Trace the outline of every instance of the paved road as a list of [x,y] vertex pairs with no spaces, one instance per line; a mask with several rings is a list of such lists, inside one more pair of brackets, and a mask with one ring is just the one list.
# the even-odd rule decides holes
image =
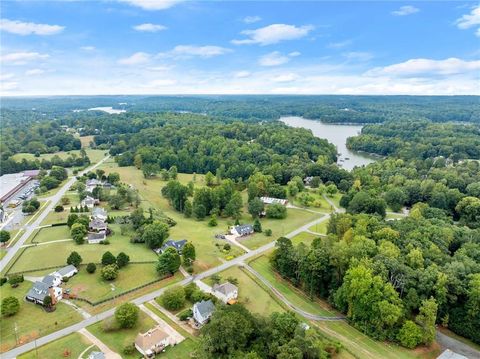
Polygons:
[[[49,203],[38,216],[35,221],[26,226],[24,234],[19,238],[13,246],[8,249],[7,253],[0,261],[0,272],[2,272],[10,261],[11,261],[17,252],[31,235],[36,228],[40,226],[40,224],[46,217],[53,210],[55,206],[75,182],[76,180],[76,176],[70,178],[64,186],[55,194],[49,197],[50,202]],[[107,156],[94,165],[87,168],[79,173],[79,175],[95,169],[99,166],[111,156]]]
[[[175,284],[184,286],[195,280],[200,280],[208,277],[214,274],[225,270],[231,267],[236,266],[245,262],[249,259],[261,254],[275,247],[275,241],[260,247],[213,268],[196,275],[186,278]],[[41,346],[65,336],[78,331],[84,328],[107,318],[114,314],[115,308],[111,309],[86,319],[80,322],[50,334],[36,340],[36,345]],[[35,347],[35,342],[30,342],[13,349],[0,355],[0,359],[11,359],[26,352],[33,350]],[[133,304],[140,305],[150,301],[163,294],[168,287],[165,287],[132,300]],[[286,235],[287,238],[291,238],[312,226],[329,219],[329,214],[325,216],[310,222]]]
[[474,348],[468,345],[437,330],[436,335],[436,339],[442,348],[442,350],[449,349],[457,353],[465,356],[470,359],[476,359],[480,358],[480,352]]
[[294,305],[281,293],[265,278],[251,267],[247,263],[242,266],[259,279],[263,283],[283,302],[293,311],[308,319],[318,321],[338,321],[346,319],[344,316],[322,316],[310,313],[303,310]]

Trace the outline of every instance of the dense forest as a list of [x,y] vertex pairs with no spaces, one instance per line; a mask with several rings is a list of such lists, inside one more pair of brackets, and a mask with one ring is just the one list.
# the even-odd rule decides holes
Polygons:
[[348,138],[347,147],[353,150],[369,152],[385,156],[393,156],[405,159],[412,159],[416,158],[423,159],[441,157],[449,158],[455,161],[462,159],[480,159],[480,127],[474,124],[434,123],[426,120],[418,121],[410,120],[406,121],[390,121],[380,125],[368,125],[363,128],[360,136]]

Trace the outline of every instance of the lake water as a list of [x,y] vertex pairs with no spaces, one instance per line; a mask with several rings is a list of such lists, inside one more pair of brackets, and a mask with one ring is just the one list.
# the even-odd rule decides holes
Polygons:
[[338,165],[347,170],[351,170],[356,166],[366,165],[375,161],[375,157],[370,155],[349,150],[346,146],[346,138],[358,135],[363,127],[362,125],[346,125],[330,124],[319,121],[306,119],[301,117],[293,116],[288,117],[281,117],[280,120],[287,125],[293,127],[300,127],[310,129],[314,136],[326,139],[337,147],[337,153],[339,153],[337,161]]
[[94,107],[96,108],[91,108],[87,110],[90,111],[102,111],[111,114],[119,114],[127,112],[125,111],[127,110],[119,109],[115,109],[112,107]]

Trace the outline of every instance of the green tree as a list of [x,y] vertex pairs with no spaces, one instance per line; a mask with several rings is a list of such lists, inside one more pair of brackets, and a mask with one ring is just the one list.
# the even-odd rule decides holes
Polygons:
[[96,265],[94,263],[90,262],[91,263],[88,263],[86,267],[86,271],[91,274],[95,272],[96,270]]
[[118,276],[118,266],[115,264],[108,264],[110,265],[105,265],[101,270],[101,276],[104,280],[111,281],[117,278]]
[[436,301],[433,297],[429,299],[422,301],[416,320],[422,328],[422,342],[427,345],[430,345],[434,341],[436,332],[435,323],[436,322],[438,306]]
[[207,186],[211,186],[213,185],[215,180],[215,176],[209,171],[208,171],[205,176],[205,182]]
[[164,242],[168,237],[169,233],[169,229],[168,225],[160,221],[154,221],[154,222],[145,226],[144,231],[142,235],[142,239],[150,249],[160,248]]
[[243,206],[243,203],[242,198],[239,192],[234,192],[231,198],[227,204],[224,211],[225,215],[231,217],[239,217],[241,214],[241,210]]
[[10,239],[10,233],[8,231],[4,230],[0,230],[0,243],[5,243],[9,241]]
[[101,261],[102,265],[106,266],[107,265],[111,265],[116,264],[116,258],[109,250],[102,255]]
[[2,315],[7,317],[15,315],[19,311],[20,307],[20,303],[19,303],[18,299],[12,296],[10,296],[4,298],[1,303],[1,313]]
[[287,211],[286,207],[280,204],[276,203],[269,205],[266,208],[266,218],[282,219],[286,218],[287,214]]
[[46,295],[43,300],[43,306],[46,308],[51,308],[53,304],[53,301],[51,297],[49,296],[51,295]]
[[210,217],[208,224],[208,226],[213,227],[217,226],[218,225],[217,218],[215,214],[212,214]]
[[77,244],[83,244],[85,241],[85,237],[87,234],[87,230],[85,226],[83,224],[79,223],[74,223],[71,228],[71,235],[74,240]]
[[182,251],[182,255],[184,263],[188,266],[190,266],[196,258],[196,254],[195,247],[192,242],[187,242],[183,248]]
[[480,228],[480,199],[475,197],[464,197],[458,204],[455,209],[458,214],[459,214],[461,223],[470,227],[471,228]]
[[115,319],[118,324],[121,328],[133,328],[138,321],[139,315],[139,309],[136,305],[127,302],[119,306],[115,311]]
[[204,219],[207,213],[206,208],[203,204],[198,204],[194,202],[193,209],[193,213],[194,215],[197,220],[201,220]]
[[264,203],[258,197],[254,197],[248,204],[248,212],[251,214],[252,218],[256,218],[259,217],[264,210]]
[[[67,225],[70,229],[77,220],[78,218],[78,215],[74,213],[72,213],[68,215],[67,221]],[[73,208],[72,209],[73,211]]]
[[254,231],[258,233],[261,233],[262,231],[262,227],[260,222],[258,218],[255,218],[253,226]]
[[176,166],[171,166],[169,170],[169,176],[171,179],[176,180],[178,175],[178,171]]
[[184,307],[186,299],[185,289],[181,286],[174,286],[174,287],[167,289],[164,293],[160,298],[161,303],[167,310],[174,311],[178,310]]
[[71,252],[66,261],[67,264],[72,265],[78,268],[78,267],[81,263],[83,260],[79,253],[75,251],[74,251],[72,252]]
[[177,251],[173,248],[169,247],[160,255],[158,260],[157,267],[157,272],[161,275],[170,275],[175,273],[179,268],[181,263],[181,259]]
[[386,203],[390,206],[393,211],[397,212],[401,210],[407,199],[407,196],[403,190],[397,187],[396,187],[389,190],[385,193],[385,199]]
[[124,252],[120,252],[117,257],[116,259],[116,263],[119,268],[125,267],[130,261],[130,257],[126,254]]
[[416,324],[412,320],[407,320],[403,325],[397,335],[397,338],[401,344],[403,346],[407,348],[412,349],[422,342],[422,329]]
[[186,200],[184,206],[184,210],[183,212],[186,218],[191,218],[193,211],[192,204],[190,200]]

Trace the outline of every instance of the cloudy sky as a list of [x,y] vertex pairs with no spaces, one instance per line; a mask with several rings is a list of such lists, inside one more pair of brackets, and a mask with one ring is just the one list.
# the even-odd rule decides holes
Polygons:
[[480,94],[480,7],[477,2],[461,1],[412,2],[394,1],[375,2],[279,1],[193,1],[159,0],[38,1],[34,0],[3,0],[1,18],[0,82],[2,95],[137,94],[439,94]]

